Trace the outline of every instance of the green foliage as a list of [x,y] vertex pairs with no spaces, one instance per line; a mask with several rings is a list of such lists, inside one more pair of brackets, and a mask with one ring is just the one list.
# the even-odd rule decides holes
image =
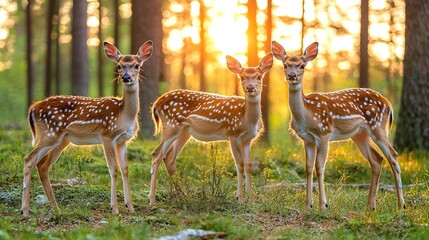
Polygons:
[[[147,196],[149,188],[151,152],[156,146],[157,142],[136,140],[128,148],[130,182],[136,213],[128,213],[123,203],[122,180],[118,179],[118,197],[120,216],[112,216],[110,212],[110,178],[101,147],[81,148],[69,147],[50,171],[51,182],[55,185],[54,192],[60,207],[60,211],[53,211],[49,203],[37,203],[38,195],[45,196],[35,169],[32,177],[31,192],[31,215],[28,219],[20,216],[22,186],[22,159],[31,149],[31,137],[25,122],[9,123],[5,122],[0,127],[0,207],[0,239],[145,239],[175,234],[187,228],[202,229],[225,233],[228,239],[406,239],[427,239],[429,235],[428,227],[429,219],[428,205],[429,199],[429,188],[428,153],[423,152],[403,154],[399,157],[404,185],[404,193],[407,209],[400,212],[396,210],[396,193],[390,190],[379,190],[377,197],[377,211],[366,211],[370,170],[369,165],[351,142],[332,144],[326,169],[326,190],[329,206],[329,210],[319,211],[316,207],[310,211],[305,211],[305,164],[302,146],[291,137],[286,137],[277,145],[271,147],[256,143],[251,152],[254,196],[254,203],[239,204],[236,200],[236,170],[227,143],[188,144],[177,159],[177,175],[171,179],[163,164],[159,169],[157,189],[157,206],[149,209]],[[384,162],[381,184],[393,184],[393,179],[388,162]],[[313,191],[315,207],[319,199],[316,187]],[[364,186],[355,188],[349,185],[358,183]],[[77,183],[71,184],[67,179],[76,179]]]

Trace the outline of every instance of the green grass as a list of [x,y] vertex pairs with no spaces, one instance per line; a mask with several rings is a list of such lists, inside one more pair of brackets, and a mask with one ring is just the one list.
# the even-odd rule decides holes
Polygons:
[[[368,184],[370,175],[369,165],[351,142],[331,145],[325,176],[327,197],[330,207],[324,211],[316,209],[305,211],[305,188],[302,184],[305,180],[304,154],[301,146],[283,129],[284,137],[269,148],[258,143],[252,147],[253,174],[255,199],[253,204],[238,204],[235,197],[237,180],[235,168],[227,143],[206,144],[196,143],[187,145],[177,160],[178,175],[172,180],[163,165],[159,170],[157,189],[157,204],[155,208],[149,209],[147,195],[149,190],[151,153],[157,142],[136,140],[128,148],[129,166],[132,195],[136,210],[134,214],[128,213],[123,203],[122,180],[118,181],[119,216],[112,216],[110,212],[110,179],[101,147],[83,148],[69,147],[50,171],[51,182],[56,184],[54,191],[61,210],[55,213],[48,203],[36,203],[36,196],[44,193],[37,175],[37,170],[33,172],[31,190],[31,217],[23,218],[20,214],[23,158],[31,149],[31,137],[25,123],[0,123],[0,239],[145,239],[175,234],[187,228],[203,229],[226,233],[228,239],[429,239],[429,161],[429,154],[424,152],[403,154],[399,157],[404,185],[413,185],[403,188],[407,209],[401,212],[396,211],[396,194],[389,190],[379,190],[377,197],[377,211],[365,211],[368,187],[351,187],[346,184]],[[380,183],[393,185],[393,178],[388,165],[385,161]],[[67,179],[80,179],[79,184],[67,185]],[[317,206],[318,194],[314,189],[314,201]],[[175,186],[180,186],[180,191],[175,190]]]

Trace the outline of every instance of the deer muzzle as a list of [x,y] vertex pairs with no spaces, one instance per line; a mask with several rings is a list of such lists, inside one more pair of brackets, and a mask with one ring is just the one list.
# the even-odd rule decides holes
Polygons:
[[131,77],[128,73],[124,73],[126,74],[122,75],[122,80],[124,83],[128,83],[132,81]]

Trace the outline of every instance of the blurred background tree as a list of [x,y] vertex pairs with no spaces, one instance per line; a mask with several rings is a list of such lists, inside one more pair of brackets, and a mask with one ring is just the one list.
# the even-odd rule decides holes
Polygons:
[[[361,86],[362,71],[368,71],[367,80],[371,87],[389,98],[398,114],[400,93],[402,88],[402,63],[405,45],[405,0],[353,0],[349,1],[331,0],[173,0],[169,1],[101,0],[76,1],[68,0],[50,0],[26,1],[0,0],[0,83],[2,87],[0,98],[1,121],[14,121],[24,118],[27,104],[50,94],[81,94],[97,97],[101,95],[121,95],[111,67],[102,54],[102,42],[106,40],[116,44],[124,53],[135,52],[143,42],[150,39],[154,41],[155,53],[145,65],[141,87],[141,136],[149,137],[153,130],[148,108],[159,94],[172,89],[186,88],[230,95],[235,94],[242,95],[237,78],[226,69],[225,55],[233,55],[244,65],[256,65],[261,57],[268,52],[271,40],[275,40],[283,44],[289,53],[300,52],[314,40],[320,43],[319,57],[309,65],[311,70],[306,73],[305,91],[328,91]],[[287,89],[280,64],[277,60],[272,70],[265,80],[262,104],[264,123],[268,130],[262,140],[274,142],[285,135],[276,134],[279,129],[285,129],[288,124]],[[362,54],[367,54],[368,63],[361,65]],[[361,39],[367,39],[368,45],[367,50],[362,47]],[[367,30],[360,22],[368,17]],[[81,25],[71,24],[79,19]],[[74,17],[78,8],[81,15]],[[28,89],[27,94],[23,94],[22,89]],[[361,9],[361,3],[369,5]],[[73,33],[79,30],[81,34]],[[367,32],[367,37],[361,35]]]
[[425,1],[418,1],[406,0],[406,19],[405,42],[405,50],[403,84],[401,102],[397,130],[394,143],[397,150],[401,151],[406,150],[410,151],[415,150],[429,149],[429,60],[426,55],[429,50],[429,34],[427,24],[422,23],[429,23],[429,2]]
[[133,0],[132,3],[131,36],[131,52],[136,53],[141,45],[147,40],[151,40],[154,42],[153,51],[150,59],[144,64],[144,68],[141,69],[142,82],[140,86],[140,132],[145,137],[152,137],[154,127],[150,112],[150,106],[156,99],[159,94],[159,82],[161,78],[162,62],[162,38],[163,34],[162,27],[162,0],[155,0],[147,1]]
[[85,1],[77,0],[73,0],[72,13],[72,26],[71,34],[72,38],[71,61],[71,69],[72,77],[71,75],[72,85],[72,95],[76,95],[87,96],[89,93],[89,68],[88,49],[87,42],[88,38],[87,19],[87,4]]

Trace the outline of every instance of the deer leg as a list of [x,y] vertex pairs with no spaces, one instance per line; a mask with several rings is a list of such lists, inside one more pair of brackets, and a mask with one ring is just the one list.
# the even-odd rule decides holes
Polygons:
[[401,172],[400,167],[398,161],[398,154],[393,148],[389,142],[387,136],[386,131],[379,127],[374,130],[372,135],[370,135],[372,139],[380,149],[383,153],[387,159],[391,168],[395,181],[398,205],[398,209],[404,209],[406,208],[402,190]]
[[61,145],[50,150],[37,165],[38,173],[43,187],[46,195],[54,209],[56,210],[58,209],[58,205],[56,200],[50,183],[49,174],[50,167],[56,162],[64,149],[69,145],[69,141],[65,138],[63,138],[62,141]]
[[[186,144],[190,137],[190,135],[187,131],[183,131],[183,132],[173,143],[169,148],[167,151],[163,160],[168,172],[169,175],[172,179],[176,173],[177,170],[176,165],[176,160],[178,155],[179,155],[183,148]],[[183,192],[179,185],[176,181],[173,181],[173,183],[174,187],[177,192]]]
[[123,184],[124,196],[124,201],[127,208],[129,212],[134,213],[134,208],[133,203],[130,192],[130,188],[128,178],[128,161],[126,151],[126,145],[127,144],[124,143],[120,144],[116,144],[116,153],[117,161],[120,167]]
[[238,182],[237,187],[237,198],[239,202],[239,203],[243,203],[243,191],[244,171],[244,164],[240,147],[237,142],[230,140],[231,151],[236,165]]
[[30,191],[31,175],[34,168],[40,160],[44,158],[47,153],[53,148],[58,146],[59,142],[55,141],[56,142],[48,141],[39,141],[39,143],[28,155],[24,157],[24,168],[23,187],[22,204],[21,208],[23,216],[25,217],[29,216],[30,204]]
[[163,135],[160,143],[156,149],[152,152],[151,177],[151,180],[149,196],[150,206],[155,206],[156,190],[156,182],[157,170],[163,158],[167,151],[176,139],[181,135],[182,131],[178,131],[177,129],[171,129],[168,133],[166,129],[164,129]]
[[112,213],[113,215],[119,214],[117,198],[117,181],[118,169],[116,159],[115,149],[110,140],[104,140],[103,138],[103,144],[104,152],[107,163],[108,166],[111,179],[111,201],[110,205]]
[[326,199],[324,181],[324,174],[325,166],[327,158],[328,150],[328,142],[321,141],[317,147],[316,164],[316,172],[318,179],[319,200],[319,209],[323,209],[328,208],[328,204]]
[[370,138],[366,132],[362,131],[353,137],[352,140],[358,148],[363,156],[367,159],[371,167],[371,179],[368,199],[367,208],[371,210],[376,210],[376,197],[379,185],[379,178],[381,173],[383,157],[371,146]]
[[151,174],[151,180],[149,196],[149,204],[150,206],[154,206],[155,202],[156,186],[156,178],[157,172],[156,170],[159,164],[159,159],[161,156],[161,152],[164,144],[162,139],[160,143],[158,146],[152,153],[152,162],[150,174]]
[[251,164],[250,153],[251,145],[251,141],[242,143],[242,155],[244,166],[244,171],[246,183],[246,188],[248,195],[248,201],[251,202],[252,202],[252,183]]
[[305,143],[304,148],[305,148],[306,162],[306,171],[307,183],[306,204],[306,209],[309,210],[314,206],[312,206],[313,202],[312,194],[313,184],[313,175],[314,167],[316,152],[316,147],[314,143]]
[[168,172],[171,177],[175,175],[177,169],[176,168],[176,159],[178,155],[179,155],[183,148],[186,144],[190,137],[189,133],[185,131],[183,131],[183,132],[173,143],[168,150],[163,159],[164,162],[166,166]]

